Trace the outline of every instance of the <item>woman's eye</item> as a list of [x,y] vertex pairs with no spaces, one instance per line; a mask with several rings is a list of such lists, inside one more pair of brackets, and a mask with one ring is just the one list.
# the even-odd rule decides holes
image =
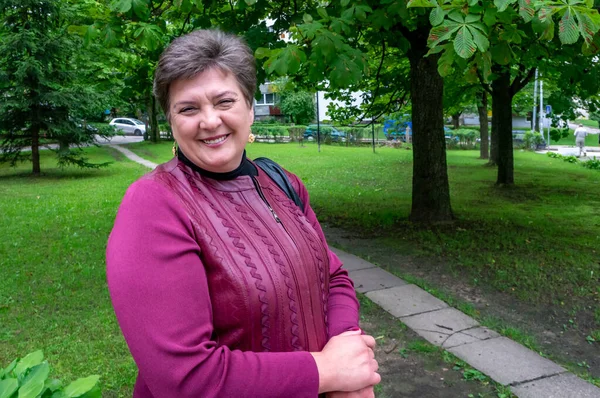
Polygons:
[[230,105],[234,103],[234,100],[230,99],[224,99],[220,101],[217,103],[220,105]]
[[185,107],[180,110],[180,113],[186,113],[191,111],[195,109],[192,107]]

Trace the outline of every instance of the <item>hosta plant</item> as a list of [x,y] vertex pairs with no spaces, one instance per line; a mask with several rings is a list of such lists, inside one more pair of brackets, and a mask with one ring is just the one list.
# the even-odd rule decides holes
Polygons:
[[4,368],[0,368],[0,398],[73,398],[77,397],[86,398],[101,398],[101,391],[98,384],[99,376],[95,375],[76,380],[64,387],[60,380],[49,378],[50,368],[48,362],[44,360],[43,351],[37,351],[27,355],[20,359],[16,359]]

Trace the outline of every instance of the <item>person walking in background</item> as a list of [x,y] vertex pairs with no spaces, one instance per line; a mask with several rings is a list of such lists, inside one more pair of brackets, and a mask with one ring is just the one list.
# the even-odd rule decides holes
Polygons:
[[585,138],[588,134],[588,130],[584,128],[582,124],[579,124],[577,128],[575,129],[574,134],[576,141],[576,145],[579,149],[579,153],[578,157],[582,157],[582,152],[584,157],[586,156],[585,145]]
[[330,250],[301,180],[292,173],[284,172],[304,206],[297,205],[257,164],[247,158],[245,149],[254,119],[253,100],[256,89],[255,59],[248,45],[239,37],[216,30],[199,30],[175,39],[160,57],[154,79],[154,92],[171,127],[178,147],[173,158],[131,185],[123,198],[107,246],[107,281],[116,316],[139,372],[133,398],[237,397],[256,398],[316,398],[320,393],[329,397],[374,398],[374,386],[381,381],[374,355],[375,339],[359,330],[359,305],[353,285],[339,258]]

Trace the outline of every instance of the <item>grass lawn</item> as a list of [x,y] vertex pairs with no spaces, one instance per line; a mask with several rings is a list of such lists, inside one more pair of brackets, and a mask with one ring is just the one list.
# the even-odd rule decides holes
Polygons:
[[599,124],[598,121],[585,119],[576,119],[574,123],[578,124],[582,124],[587,127],[596,128],[596,129],[599,128]]
[[[248,145],[249,157],[269,156],[300,176],[311,192],[311,203],[321,220],[384,238],[381,243],[417,256],[443,258],[463,269],[478,283],[486,283],[532,302],[559,302],[574,297],[586,302],[600,324],[598,248],[600,244],[600,172],[528,152],[515,151],[516,187],[504,189],[493,186],[496,171],[477,159],[478,151],[448,151],[448,158],[452,203],[458,221],[453,225],[420,229],[407,223],[411,200],[412,151],[379,147],[375,155],[370,148],[326,146],[318,154],[316,144],[256,144]],[[91,374],[100,374],[105,397],[130,396],[136,371],[115,320],[106,289],[104,255],[106,242],[119,203],[127,186],[149,169],[124,159],[109,147],[87,149],[91,161],[118,160],[107,168],[96,171],[73,169],[57,170],[48,152],[42,151],[43,178],[29,177],[30,164],[15,169],[0,166],[0,229],[4,238],[0,246],[0,366],[33,350],[42,349],[53,368],[52,375],[66,381]],[[141,156],[158,163],[171,159],[171,144],[138,143],[127,146]]]
[[[137,372],[116,322],[106,287],[104,252],[108,234],[112,227],[117,208],[127,186],[148,170],[144,167],[128,161],[115,163],[105,169],[88,171],[74,168],[58,169],[49,151],[41,151],[43,176],[39,178],[29,176],[31,166],[27,164],[14,169],[0,165],[0,273],[0,367],[5,366],[16,357],[41,348],[52,368],[51,376],[60,378],[64,383],[91,374],[100,374],[105,397],[118,396],[131,397],[133,383]],[[97,162],[114,161],[111,148],[88,148],[89,160]]]
[[[600,172],[530,152],[515,150],[515,186],[510,188],[495,187],[496,168],[486,167],[476,151],[448,151],[449,176],[453,209],[458,219],[456,225],[422,229],[407,223],[411,203],[412,169],[412,151],[379,147],[374,155],[370,148],[348,148],[324,145],[320,154],[315,144],[309,144],[302,148],[294,144],[252,144],[247,147],[249,157],[269,156],[300,176],[309,188],[312,204],[321,220],[389,237],[389,245],[402,244],[419,255],[444,257],[466,269],[480,282],[487,281],[499,290],[512,292],[522,298],[546,301],[563,301],[572,296],[592,299],[598,305],[600,267],[597,250],[600,245]],[[129,146],[134,152],[158,162],[167,161],[171,156],[170,144],[135,143]],[[597,311],[600,326],[600,306]]]

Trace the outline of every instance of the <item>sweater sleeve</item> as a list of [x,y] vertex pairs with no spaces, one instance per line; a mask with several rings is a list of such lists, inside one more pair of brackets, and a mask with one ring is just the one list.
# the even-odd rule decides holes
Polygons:
[[331,251],[327,244],[325,236],[314,212],[310,205],[308,190],[295,174],[287,173],[297,191],[300,198],[304,205],[304,214],[317,232],[320,238],[327,249],[329,259],[330,271],[330,287],[328,303],[328,333],[330,338],[349,330],[355,330],[359,328],[359,305],[354,288],[353,283],[349,277],[347,270],[343,268],[343,264],[336,254]]
[[244,352],[217,346],[213,339],[212,310],[206,276],[192,223],[173,193],[160,183],[150,180],[140,180],[130,187],[121,204],[107,245],[107,281],[116,316],[132,355],[139,369],[139,374],[154,397],[286,397],[317,397],[319,377],[313,357],[307,352],[273,353]]

